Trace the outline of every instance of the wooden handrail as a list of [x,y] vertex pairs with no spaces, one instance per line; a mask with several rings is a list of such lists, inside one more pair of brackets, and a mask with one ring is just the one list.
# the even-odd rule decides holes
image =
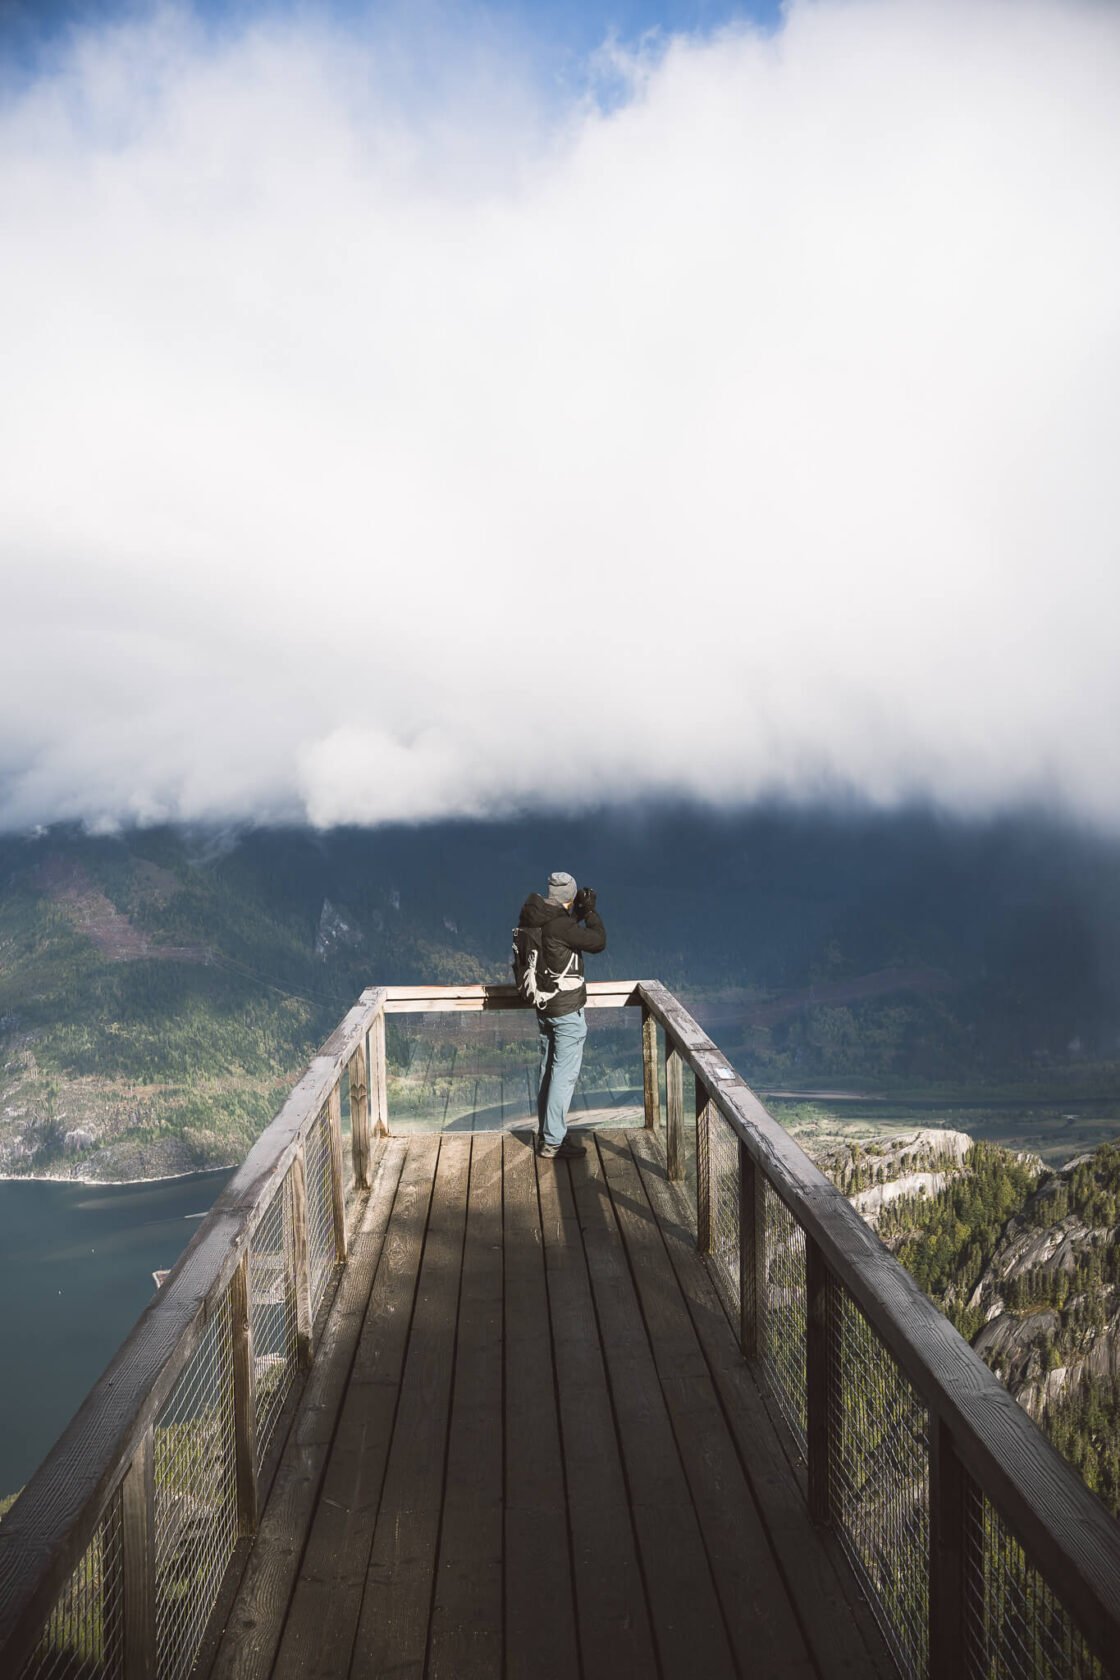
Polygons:
[[1120,1660],[1120,1526],[963,1338],[855,1211],[841,1191],[818,1169],[733,1070],[696,1021],[661,983],[646,981],[637,986],[641,1002],[665,1032],[667,1042],[685,1060],[754,1163],[804,1231],[810,1256],[815,1252],[845,1288],[931,1413],[931,1428],[943,1431],[931,1478],[931,1502],[940,1519],[941,1491],[936,1485],[937,1467],[944,1464],[947,1478],[957,1474],[954,1457],[1001,1514],[1033,1564],[1067,1606],[1110,1673]]
[[169,1275],[56,1444],[0,1525],[0,1646],[4,1673],[17,1674],[33,1648],[59,1591],[82,1556],[102,1514],[203,1336],[211,1311],[230,1284],[258,1222],[349,1061],[384,1007],[385,989],[369,989],[336,1028],[239,1167]]
[[[969,1567],[975,1568],[973,1491],[983,1492],[1110,1673],[1120,1652],[1120,1527],[833,1185],[771,1116],[690,1014],[658,981],[589,983],[590,1008],[641,1007],[646,1125],[660,1127],[657,1027],[665,1034],[668,1177],[683,1178],[685,1126],[680,1072],[686,1062],[696,1078],[699,1246],[711,1248],[713,1127],[725,1122],[737,1140],[738,1324],[744,1355],[759,1360],[766,1346],[766,1185],[780,1200],[805,1236],[806,1396],[810,1500],[816,1517],[829,1521],[831,1424],[825,1414],[839,1353],[829,1291],[844,1290],[928,1412],[930,1663],[935,1680],[957,1674],[962,1658]],[[339,1110],[339,1080],[349,1079],[355,1188],[368,1188],[370,1131],[389,1128],[384,1018],[390,1013],[509,1010],[529,1007],[511,986],[408,987],[368,989],[328,1039],[236,1172],[159,1292],[0,1527],[0,1669],[16,1676],[35,1647],[55,1602],[111,1503],[122,1489],[127,1620],[124,1651],[127,1678],[150,1675],[154,1658],[151,1594],[156,1592],[151,1532],[153,1439],[163,1410],[218,1310],[232,1312],[239,1513],[243,1529],[255,1521],[257,1456],[249,1265],[252,1238],[279,1191],[291,1198],[295,1309],[301,1358],[310,1358],[313,1308],[306,1217],[305,1151],[314,1126],[330,1160],[330,1254],[341,1263],[347,1248]],[[320,1226],[317,1288],[325,1290]]]
[[[473,984],[458,986],[438,987],[414,985],[386,988],[385,1014],[410,1013],[431,1013],[453,1011],[494,1011],[529,1010],[534,1006],[511,984],[496,985]],[[635,981],[587,981],[586,986],[588,1008],[613,1008],[635,1006],[639,1003]]]

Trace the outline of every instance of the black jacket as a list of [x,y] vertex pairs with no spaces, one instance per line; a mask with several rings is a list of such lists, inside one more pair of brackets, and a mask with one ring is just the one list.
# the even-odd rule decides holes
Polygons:
[[572,974],[579,976],[581,983],[578,987],[559,991],[539,1013],[552,1019],[584,1008],[587,996],[583,975],[583,953],[601,953],[606,947],[606,933],[601,919],[595,910],[588,912],[583,925],[559,904],[533,892],[522,907],[519,917],[519,926],[541,928],[545,967],[553,975],[563,973],[575,952]]

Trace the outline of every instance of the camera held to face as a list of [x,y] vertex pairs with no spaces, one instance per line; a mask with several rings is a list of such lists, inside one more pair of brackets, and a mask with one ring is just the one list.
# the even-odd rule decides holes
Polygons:
[[583,920],[589,912],[594,912],[596,905],[596,891],[589,887],[583,887],[578,890],[573,904],[571,913],[576,920]]

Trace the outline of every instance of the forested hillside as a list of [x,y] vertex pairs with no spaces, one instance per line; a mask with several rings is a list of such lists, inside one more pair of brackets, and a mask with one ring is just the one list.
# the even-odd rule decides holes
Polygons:
[[378,969],[411,981],[436,972],[450,980],[482,978],[484,966],[446,937],[441,944],[414,917],[406,924],[385,887],[383,906],[370,914],[371,941],[341,942],[330,907],[302,905],[273,876],[243,868],[230,854],[210,856],[178,835],[135,835],[127,846],[64,836],[36,846],[7,848],[8,877],[0,903],[0,1016],[4,1057],[0,1120],[0,1170],[130,1179],[229,1163],[239,1158],[279,1105],[304,1063]]
[[1019,1091],[1116,1096],[1120,998],[1120,854],[1116,847],[1026,822],[953,827],[919,815],[843,817],[772,810],[732,818],[691,810],[340,831],[146,829],[104,838],[65,828],[0,843],[0,1171],[135,1177],[227,1163],[241,1155],[305,1060],[364,986],[377,980],[446,982],[506,978],[510,929],[522,899],[560,863],[599,889],[610,944],[592,971],[604,978],[655,974],[681,993],[752,1082],[766,1091],[815,1082],[873,1092]]
[[[907,1184],[876,1213],[879,1235],[1115,1513],[1120,1516],[1120,1146],[1110,1143],[1056,1171],[1046,1171],[1038,1159],[978,1143],[964,1151],[956,1165],[941,1152],[944,1181],[938,1186]],[[868,1152],[856,1149],[824,1163],[859,1204],[855,1175]],[[903,1174],[924,1145],[906,1138],[894,1155]]]

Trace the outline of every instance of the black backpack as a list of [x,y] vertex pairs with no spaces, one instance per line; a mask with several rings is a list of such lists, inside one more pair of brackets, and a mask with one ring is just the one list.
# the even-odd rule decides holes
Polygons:
[[517,926],[513,930],[511,961],[515,985],[520,994],[536,1008],[542,1009],[555,997],[560,989],[559,981],[570,973],[577,954],[573,951],[562,974],[558,976],[548,969],[544,957],[542,928]]

